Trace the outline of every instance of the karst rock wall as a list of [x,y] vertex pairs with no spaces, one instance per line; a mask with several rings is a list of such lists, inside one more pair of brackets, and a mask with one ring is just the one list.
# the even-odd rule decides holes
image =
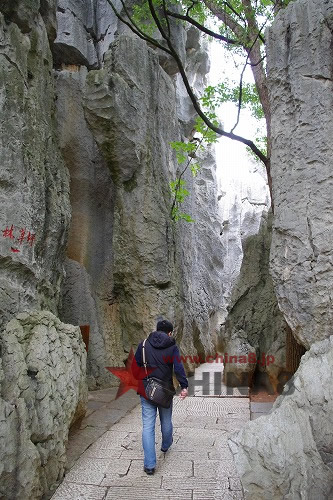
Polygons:
[[[122,366],[131,348],[153,329],[159,316],[167,317],[175,323],[177,341],[184,355],[213,355],[221,339],[220,325],[225,323],[231,288],[236,285],[245,236],[254,235],[259,228],[262,209],[251,206],[249,192],[245,211],[235,200],[231,219],[221,207],[223,195],[218,192],[213,150],[209,150],[198,159],[202,169],[195,178],[187,170],[185,177],[190,194],[182,210],[194,217],[195,223],[173,223],[169,214],[173,201],[169,183],[182,171],[168,142],[193,139],[194,112],[174,61],[158,53],[119,24],[106,0],[14,0],[1,2],[1,52],[0,87],[2,164],[0,186],[2,204],[0,298],[3,351],[1,355],[1,435],[8,444],[2,458],[4,495],[39,499],[62,478],[65,464],[65,446],[69,426],[84,410],[86,398],[86,357],[77,325],[89,325],[90,335],[87,364],[90,388],[119,384],[105,367]],[[209,64],[206,48],[194,28],[185,30],[176,22],[170,28],[192,86],[199,93],[205,85]],[[230,274],[236,248],[237,272]],[[14,442],[12,438],[19,425],[23,433]],[[258,264],[254,284],[263,271]],[[258,203],[266,208],[266,194]],[[237,220],[237,229],[225,226]],[[11,363],[18,365],[14,375],[11,370]]]
[[44,308],[56,313],[59,301],[65,249],[70,218],[69,187],[69,176],[57,143],[53,67],[53,61],[48,38],[48,25],[51,33],[55,34],[55,8],[54,3],[50,15],[44,17],[38,0],[30,2],[2,2],[0,6],[1,57],[0,74],[1,107],[0,134],[1,169],[0,174],[1,223],[0,244],[0,325],[2,326],[18,312],[23,310]]
[[269,258],[271,245],[272,223],[272,213],[263,212],[259,232],[244,239],[243,246],[243,255],[242,264],[228,304],[229,311],[224,328],[223,351],[230,353],[239,353],[239,355],[246,355],[250,352],[255,353],[259,363],[225,363],[224,370],[224,379],[228,385],[239,385],[246,386],[251,383],[262,384],[270,393],[277,392],[285,381],[284,377],[287,370],[286,347],[286,330],[287,326],[283,316],[279,309],[269,269]]
[[[172,59],[159,54],[116,21],[110,7],[99,0],[91,11],[83,2],[71,2],[71,9],[58,8],[58,33],[54,45],[56,68],[58,119],[61,149],[70,172],[72,217],[67,256],[61,315],[62,320],[74,324],[90,324],[90,341],[88,355],[88,371],[90,388],[117,382],[104,367],[123,364],[130,349],[153,329],[159,316],[168,317],[175,323],[177,340],[185,354],[206,354],[213,352],[219,330],[223,289],[222,280],[223,257],[215,173],[216,165],[211,151],[199,160],[203,168],[194,180],[189,169],[185,177],[191,194],[183,210],[192,215],[196,223],[173,223],[170,215],[172,203],[170,183],[181,169],[168,142],[192,138],[194,121],[193,108],[182,86],[177,67]],[[171,28],[176,45],[188,72],[191,84],[198,90],[203,88],[209,67],[207,52],[193,28],[186,31],[176,22]],[[74,25],[80,28],[80,37],[64,27]],[[82,43],[83,39],[88,40],[91,49]],[[107,33],[102,42],[98,34]],[[105,17],[99,16],[102,8]]]
[[289,357],[286,351],[286,333],[287,325],[279,309],[274,288],[269,269],[269,262],[272,228],[272,216],[270,208],[270,198],[265,167],[254,160],[241,163],[233,158],[231,148],[225,140],[223,151],[217,150],[219,192],[218,196],[222,225],[220,230],[223,247],[223,309],[220,334],[218,340],[218,346],[221,352],[236,355],[255,354],[258,362],[235,363],[224,362],[224,380],[228,386],[260,386],[272,393],[280,390],[287,376]]
[[45,311],[36,311],[29,313],[20,313],[0,331],[0,346],[1,352],[0,369],[0,497],[5,500],[37,500],[50,490],[55,488],[64,475],[66,463],[66,445],[70,426],[78,419],[84,416],[88,396],[85,372],[86,364],[86,355],[79,328],[61,323],[52,313]]
[[260,417],[246,425],[240,432],[233,435],[229,441],[229,445],[234,455],[236,467],[240,472],[246,498],[250,500],[278,500],[282,499],[327,500],[333,497],[333,398],[331,381],[333,373],[333,335],[330,338],[314,343],[311,348],[303,357],[293,380],[275,402],[273,409],[269,415]]
[[332,109],[332,72],[333,3],[325,0],[297,0],[279,12],[268,34],[268,72],[272,119],[272,178],[275,209],[273,228],[270,266],[279,306],[287,321],[295,338],[309,350],[303,357],[298,370],[274,405],[270,414],[251,422],[230,440],[230,444],[247,498],[264,500],[301,498],[306,500],[331,498],[333,493],[333,397],[331,388],[332,366],[332,300],[331,296],[332,266]]
[[[12,32],[18,34],[21,50],[17,60],[26,66],[16,67],[5,54],[6,73],[4,77],[15,83],[16,94],[5,96],[4,113],[14,117],[11,127],[3,130],[5,163],[10,185],[4,176],[2,187],[7,210],[2,227],[8,231],[1,241],[4,246],[3,275],[3,320],[22,310],[45,308],[59,315],[62,321],[77,325],[89,325],[88,375],[91,388],[116,382],[105,366],[122,365],[128,353],[154,326],[159,316],[171,317],[176,326],[177,339],[185,355],[214,353],[225,333],[223,328],[232,289],[236,282],[242,256],[242,241],[259,228],[261,212],[267,201],[265,192],[251,205],[251,193],[233,203],[231,219],[221,207],[225,193],[217,190],[215,158],[211,150],[198,161],[203,167],[195,179],[188,170],[185,176],[191,194],[182,210],[195,218],[195,224],[181,222],[175,225],[170,219],[171,200],[170,183],[181,170],[169,145],[170,141],[192,139],[195,114],[174,60],[147,46],[117,20],[106,0],[55,2],[45,0],[29,6],[22,0],[3,4],[5,37]],[[176,22],[171,25],[172,35],[192,85],[199,94],[205,85],[209,66],[207,51],[195,28],[185,29]],[[11,39],[5,49],[14,53],[18,41]],[[18,243],[21,229],[26,229],[26,241]],[[35,235],[35,241],[27,241],[28,230]],[[11,223],[15,232],[15,246],[10,235]],[[15,149],[8,138],[17,137]],[[21,81],[18,75],[26,75],[26,82]],[[14,188],[15,196],[7,196]]]
[[64,271],[64,261],[70,220],[69,175],[59,148],[55,115],[55,93],[51,46],[56,35],[56,4],[52,1],[22,1],[1,1],[0,10],[0,150],[1,160],[0,179],[1,221],[0,246],[0,497],[6,500],[19,499],[36,500],[55,486],[64,474],[66,459],[66,446],[69,428],[76,419],[84,415],[87,398],[86,369],[86,354],[80,331],[77,327],[62,324],[57,317]]
[[271,270],[280,307],[298,341],[308,348],[314,342],[332,335],[332,304],[331,285],[333,277],[333,231],[331,222],[333,187],[332,169],[333,109],[332,87],[333,61],[332,56],[333,2],[298,0],[279,13],[268,35],[268,73],[272,114],[272,176],[275,211],[271,256]]

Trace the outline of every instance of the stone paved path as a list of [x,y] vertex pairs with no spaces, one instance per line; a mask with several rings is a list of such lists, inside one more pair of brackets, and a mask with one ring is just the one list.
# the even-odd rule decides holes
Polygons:
[[85,417],[80,423],[70,430],[69,440],[67,448],[67,460],[66,469],[69,470],[85,451],[93,443],[116,423],[120,421],[127,413],[138,405],[139,399],[135,391],[131,390],[121,397],[115,400],[118,389],[114,387],[111,388],[89,392],[88,408]]
[[[249,402],[248,398],[223,398],[194,396],[181,400],[175,396],[173,417],[174,429],[174,443],[167,453],[157,452],[157,468],[154,476],[147,476],[143,471],[143,455],[141,443],[141,408],[137,406],[107,430],[100,426],[102,433],[85,451],[67,474],[63,482],[53,496],[51,500],[138,500],[142,499],[157,500],[219,500],[238,500],[244,498],[233,460],[227,444],[228,434],[238,429],[250,419]],[[157,417],[157,450],[160,450],[161,441],[159,427],[159,421]],[[117,400],[119,404],[123,397],[125,407],[127,398],[133,397],[130,391]],[[112,407],[109,422],[112,422]]]

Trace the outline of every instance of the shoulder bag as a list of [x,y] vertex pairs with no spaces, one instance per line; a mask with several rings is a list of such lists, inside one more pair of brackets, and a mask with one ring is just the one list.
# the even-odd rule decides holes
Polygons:
[[147,364],[145,354],[145,346],[146,338],[143,342],[142,350],[143,362],[146,373],[146,379],[143,380],[144,384],[145,392],[148,400],[152,403],[158,406],[161,406],[165,408],[169,408],[176,392],[175,390],[171,390],[164,385],[162,380],[158,379],[155,377],[149,377],[147,370]]

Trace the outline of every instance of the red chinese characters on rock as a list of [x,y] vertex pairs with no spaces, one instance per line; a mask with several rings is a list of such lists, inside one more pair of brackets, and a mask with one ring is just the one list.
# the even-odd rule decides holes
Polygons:
[[9,237],[11,239],[15,239],[14,235],[13,234],[14,227],[12,224],[10,228],[6,227],[6,229],[2,231],[3,235],[4,238]]
[[28,230],[27,241],[31,247],[33,245],[35,238],[35,234],[34,234],[29,231]]
[[13,223],[11,226],[7,225],[5,229],[2,230],[2,234],[3,238],[9,238],[12,242],[13,246],[11,246],[11,250],[13,253],[17,253],[21,251],[15,244],[18,245],[28,244],[31,248],[34,244],[36,235],[30,231],[27,231],[26,228],[21,228],[17,231]]
[[20,229],[20,235],[18,239],[17,237],[17,241],[20,245],[21,244],[24,242],[25,236],[25,231],[26,233],[25,229]]

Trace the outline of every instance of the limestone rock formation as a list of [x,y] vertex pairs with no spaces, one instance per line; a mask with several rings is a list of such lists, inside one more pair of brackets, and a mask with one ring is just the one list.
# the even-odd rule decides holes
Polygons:
[[110,53],[105,55],[104,69],[89,73],[87,79],[86,104],[86,116],[96,139],[107,160],[116,188],[113,234],[113,252],[114,279],[110,302],[111,316],[114,320],[112,338],[120,338],[127,349],[154,328],[157,317],[163,315],[174,319],[177,325],[178,340],[188,352],[209,353],[213,348],[212,336],[218,329],[218,315],[222,294],[222,285],[219,279],[222,266],[222,249],[219,232],[216,189],[213,158],[208,156],[197,179],[188,179],[192,194],[184,208],[197,219],[194,226],[185,223],[177,228],[172,224],[170,213],[172,202],[170,194],[169,182],[175,178],[177,165],[168,142],[178,140],[182,137],[177,115],[175,86],[169,76],[160,68],[158,56],[141,41],[123,34],[111,46]]
[[231,436],[229,442],[247,499],[266,500],[294,499],[296,498],[326,500],[333,497],[333,391],[332,387],[333,367],[333,335],[330,338],[314,343],[309,351],[303,356],[300,366],[293,379],[286,387],[283,393],[276,401],[269,415],[262,416],[248,423],[241,431]]
[[84,415],[87,398],[86,371],[86,353],[79,328],[61,323],[51,312],[42,311],[30,313],[20,313],[1,330],[0,337],[1,356],[0,367],[0,498],[11,500],[16,499],[35,500],[54,487],[63,475],[66,462],[66,443],[70,425],[77,419]]
[[[114,40],[115,32],[122,32],[124,28],[115,16],[109,3],[105,0],[58,0],[57,9],[57,37],[53,45],[53,53],[56,66],[67,65],[83,65],[90,69],[96,68],[102,65],[104,53],[108,50],[110,43]],[[121,11],[121,4],[120,0],[116,0],[114,3],[118,10]]]
[[[192,27],[186,31],[186,38],[182,45],[178,40],[178,52],[181,48],[182,59],[190,85],[195,89],[198,95],[201,95],[204,89],[207,85],[207,77],[210,67],[210,60],[208,54],[207,42],[200,36],[200,32],[196,28]],[[191,101],[188,95],[179,72],[175,72],[176,95],[177,105],[177,113],[183,134],[186,138],[191,138],[194,132],[193,127],[196,114]]]
[[[66,52],[58,51],[56,76],[58,99],[58,121],[61,149],[70,172],[71,186],[72,223],[69,238],[61,314],[61,320],[74,324],[90,324],[90,342],[88,354],[88,375],[90,388],[110,384],[112,377],[105,366],[122,366],[129,350],[154,328],[158,317],[167,316],[175,322],[178,340],[186,354],[208,353],[214,350],[214,341],[219,329],[219,311],[223,292],[221,276],[223,254],[220,235],[214,159],[210,152],[202,161],[202,170],[194,180],[190,171],[185,174],[191,195],[184,209],[194,216],[196,224],[173,224],[170,215],[172,200],[169,182],[175,179],[178,166],[169,142],[192,137],[194,111],[183,94],[174,63],[159,54],[142,41],[118,26],[115,39],[105,53],[100,46],[99,58],[101,70],[86,72],[92,66],[79,59],[67,60]],[[207,52],[193,36],[192,30],[186,33],[178,23],[172,28],[181,57],[186,62],[192,85],[202,89],[209,66]],[[99,31],[102,20],[94,9],[94,29]],[[70,16],[74,9],[66,9],[66,16]],[[59,11],[60,26],[63,12]],[[106,19],[112,24],[109,12]],[[58,33],[55,50],[60,38]]]
[[[251,382],[251,375],[255,371],[267,374],[266,388],[274,393],[278,388],[280,375],[286,371],[286,323],[279,309],[269,271],[269,257],[271,241],[271,229],[272,217],[264,212],[259,233],[248,237],[244,242],[242,264],[239,276],[231,295],[229,306],[229,313],[225,324],[222,351],[234,355],[247,355],[252,351],[260,362],[256,363],[225,363],[224,374],[226,381],[232,385],[232,377],[227,375],[232,373],[237,377],[234,381],[235,385],[247,385],[247,381]],[[244,379],[244,384],[237,383],[242,380],[243,373],[248,375]],[[261,377],[258,373],[258,382]]]
[[[0,375],[0,433],[1,437],[0,496],[6,499],[38,499],[62,477],[66,460],[65,447],[69,427],[76,418],[83,414],[86,401],[85,354],[80,331],[76,328],[64,325],[50,312],[37,312],[45,308],[57,314],[58,310],[70,216],[69,189],[69,176],[59,149],[55,118],[55,100],[52,56],[50,46],[55,37],[56,2],[52,0],[32,1],[19,0],[1,2],[0,10],[1,65],[0,69],[1,107],[0,134],[1,171],[0,176],[1,219],[0,248],[0,310],[1,342]],[[24,311],[32,311],[19,316],[7,324],[17,313]]]
[[56,313],[60,294],[60,286],[63,273],[63,262],[70,216],[69,195],[69,177],[57,144],[56,130],[54,118],[54,85],[52,71],[53,64],[45,22],[52,26],[54,21],[54,8],[48,18],[46,6],[53,2],[18,1],[0,3],[0,31],[1,45],[0,86],[1,90],[0,109],[0,152],[1,156],[0,195],[2,206],[0,218],[0,325],[3,325],[19,311],[44,308]]
[[[228,357],[224,367],[224,381],[230,386],[265,386],[268,391],[273,392],[280,388],[286,380],[286,324],[279,310],[269,270],[269,260],[271,237],[271,215],[267,214],[270,204],[266,173],[261,165],[252,161],[242,164],[231,158],[232,150],[225,143],[222,157],[218,150],[218,200],[220,217],[222,221],[220,231],[223,248],[223,269],[222,273],[223,295],[220,332],[217,341],[218,350],[222,353],[227,353]],[[230,363],[230,356],[244,356],[241,362],[236,362],[234,357]],[[274,363],[269,357],[269,367],[261,362],[267,359],[267,355],[274,357]],[[251,363],[247,358],[252,353]],[[255,357],[259,362],[253,361]]]
[[234,144],[226,139],[221,139],[222,151],[217,149],[217,160],[219,167],[217,172],[219,213],[223,223],[220,228],[221,239],[223,246],[223,261],[224,267],[223,272],[224,298],[223,302],[224,310],[224,323],[228,312],[227,308],[230,304],[232,291],[236,285],[239,276],[244,254],[244,249],[247,239],[258,234],[262,223],[262,214],[268,212],[270,205],[270,199],[265,168],[257,162],[249,161],[244,163],[233,157]]
[[223,303],[224,285],[223,280],[224,258],[224,249],[220,233],[220,229],[222,222],[219,212],[217,192],[216,163],[214,154],[208,149],[206,153],[197,159],[202,168],[199,173],[193,180],[191,172],[185,177],[191,193],[187,201],[182,208],[186,213],[190,213],[196,223],[177,222],[176,245],[179,267],[181,271],[180,277],[181,293],[181,326],[177,340],[183,351],[190,355],[198,355],[203,359],[209,354],[215,355],[223,316]]
[[[109,374],[104,367],[121,364],[132,346],[153,329],[158,314],[174,315],[175,287],[172,276],[173,243],[170,218],[166,202],[170,200],[168,170],[175,159],[166,140],[176,140],[177,136],[170,133],[176,123],[174,103],[175,91],[169,77],[160,67],[157,55],[139,40],[123,36],[113,43],[111,49],[105,56],[105,63],[102,70],[88,73],[85,94],[86,117],[94,135],[94,139],[84,120],[80,94],[79,76],[61,73],[58,77],[59,101],[59,119],[63,150],[72,175],[73,223],[69,243],[69,257],[85,268],[83,272],[89,275],[93,290],[91,294],[96,304],[94,311],[95,319],[86,310],[78,309],[81,295],[88,292],[79,287],[80,280],[70,279],[79,271],[73,262],[68,277],[72,285],[66,279],[62,317],[71,322],[90,323],[92,348],[90,365],[91,385],[94,378],[99,385],[106,383]],[[71,126],[68,109],[76,109],[77,128]],[[103,151],[105,159],[101,160],[99,151]],[[72,300],[68,302],[68,290]],[[157,129],[155,118],[160,122]],[[169,236],[165,233],[168,225]]]
[[57,37],[54,44],[54,50],[55,62],[57,63],[59,59],[66,64],[82,64],[91,67],[97,67],[98,63],[97,52],[96,53],[93,34],[94,26],[94,6],[93,2],[83,2],[60,0],[58,3],[57,19],[58,23]]
[[[72,218],[65,264],[66,277],[63,283],[62,303],[60,310],[60,317],[62,321],[76,325],[89,325],[90,330],[87,366],[90,387],[94,387],[96,380],[105,385],[110,382],[111,374],[104,367],[119,363],[124,356],[118,339],[109,334],[110,322],[109,289],[112,285],[114,189],[110,171],[85,120],[82,94],[87,74],[87,68],[83,67],[78,71],[68,69],[57,72],[56,83],[58,96],[57,103],[57,115],[60,147],[70,174],[71,182],[70,198],[72,210]],[[108,353],[113,353],[113,359],[109,359]]]
[[331,167],[332,159],[332,70],[331,44],[333,27],[333,7],[331,2],[298,0],[279,12],[268,34],[268,70],[272,116],[272,178],[275,209],[270,264],[279,306],[297,340],[310,350],[303,356],[299,369],[280,397],[276,401],[270,414],[251,422],[230,440],[230,444],[247,498],[252,499],[327,499],[333,497],[333,396],[331,383],[333,364],[332,301],[330,292],[332,277],[332,236],[331,223],[332,183]]
[[280,308],[298,341],[308,348],[314,342],[332,334],[333,309],[332,304],[331,285],[333,278],[332,258],[333,254],[332,205],[333,192],[332,169],[333,128],[332,85],[333,62],[332,57],[333,3],[322,0],[298,0],[289,4],[287,8],[280,11],[268,33],[268,69],[272,122],[272,153],[271,166],[275,214],[271,254],[271,270]]
[[5,17],[5,21],[10,23],[11,22],[15,23],[23,34],[31,34],[34,26],[36,26],[39,22],[39,17],[42,16],[43,21],[47,29],[48,34],[51,40],[54,40],[56,33],[56,12],[57,0],[32,0],[28,2],[25,0],[3,0],[0,7],[0,11]]

